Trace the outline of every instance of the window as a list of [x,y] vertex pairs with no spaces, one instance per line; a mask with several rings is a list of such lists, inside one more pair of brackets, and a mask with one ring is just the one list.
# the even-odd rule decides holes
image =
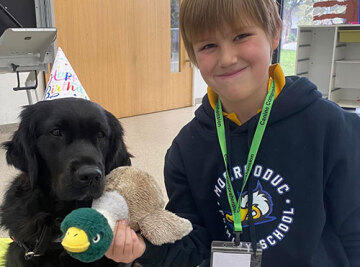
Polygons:
[[171,0],[171,72],[179,72],[179,44],[180,40],[179,25],[179,0]]

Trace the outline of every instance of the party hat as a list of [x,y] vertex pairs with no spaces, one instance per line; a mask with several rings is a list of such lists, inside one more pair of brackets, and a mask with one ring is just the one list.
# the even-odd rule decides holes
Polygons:
[[61,48],[59,47],[52,67],[49,79],[44,95],[44,100],[51,100],[61,98],[71,97],[80,98],[84,99],[89,100],[88,96],[72,67]]

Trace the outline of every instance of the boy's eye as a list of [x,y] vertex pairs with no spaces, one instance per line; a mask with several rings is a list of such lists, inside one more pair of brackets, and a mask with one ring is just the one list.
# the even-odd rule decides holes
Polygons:
[[205,50],[216,47],[216,45],[214,44],[207,44],[203,46],[202,46],[200,50]]
[[245,34],[240,34],[235,37],[234,40],[234,41],[239,40],[241,40],[251,35],[248,33],[243,33]]

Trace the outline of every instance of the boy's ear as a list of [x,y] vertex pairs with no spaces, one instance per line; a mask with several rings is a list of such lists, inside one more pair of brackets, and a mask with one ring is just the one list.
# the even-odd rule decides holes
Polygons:
[[278,49],[277,48],[279,45],[281,33],[281,26],[280,23],[277,27],[276,34],[272,41],[272,50]]

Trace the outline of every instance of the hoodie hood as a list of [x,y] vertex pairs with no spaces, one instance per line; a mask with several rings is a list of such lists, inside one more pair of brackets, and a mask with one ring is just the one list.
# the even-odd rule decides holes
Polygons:
[[[268,126],[295,114],[305,109],[315,101],[322,97],[321,93],[317,89],[316,85],[309,81],[307,78],[294,76],[286,77],[286,82],[284,87],[279,95],[274,101],[268,123]],[[216,134],[215,127],[215,122],[214,111],[209,102],[208,96],[207,94],[203,97],[202,104],[195,112],[195,117],[203,127],[212,132],[208,134]],[[259,118],[260,114],[259,113],[245,123],[239,126],[230,120],[231,129],[242,132],[248,130],[249,124],[251,128]]]

